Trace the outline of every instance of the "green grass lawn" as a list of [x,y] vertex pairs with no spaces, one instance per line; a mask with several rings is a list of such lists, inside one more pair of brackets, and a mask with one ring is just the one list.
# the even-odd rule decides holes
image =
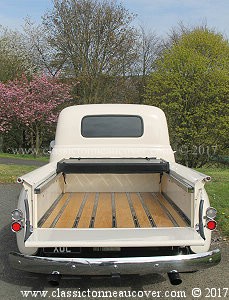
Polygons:
[[205,187],[209,196],[210,201],[211,205],[212,206],[216,208],[218,212],[216,220],[217,220],[218,224],[218,228],[222,231],[223,235],[228,236],[229,238],[229,169],[227,168],[202,168],[197,170],[212,177],[212,178],[211,182],[207,183],[206,183]]
[[38,167],[36,166],[17,165],[10,165],[0,164],[0,183],[15,183],[18,177],[31,171],[32,171]]
[[49,160],[49,156],[39,156],[35,158],[32,154],[14,154],[4,153],[0,152],[0,158],[15,158],[28,160],[32,160],[48,162]]

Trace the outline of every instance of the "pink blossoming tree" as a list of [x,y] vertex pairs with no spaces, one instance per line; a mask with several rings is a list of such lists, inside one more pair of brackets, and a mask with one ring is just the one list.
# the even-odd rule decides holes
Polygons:
[[42,142],[42,138],[46,132],[53,128],[53,126],[57,120],[60,109],[71,101],[70,88],[68,85],[61,83],[56,79],[50,78],[45,75],[40,76],[36,75],[30,82],[26,77],[3,84],[4,83],[0,83],[0,132],[5,132],[9,131],[13,124],[17,124],[18,127],[24,127],[30,133],[31,139],[31,147],[35,149],[37,154]]

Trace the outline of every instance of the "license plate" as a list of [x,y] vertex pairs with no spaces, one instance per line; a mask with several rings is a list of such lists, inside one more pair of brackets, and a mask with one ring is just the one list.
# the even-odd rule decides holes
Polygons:
[[59,254],[63,254],[80,253],[81,252],[81,248],[79,247],[56,247],[52,248],[43,248],[43,252],[46,253]]

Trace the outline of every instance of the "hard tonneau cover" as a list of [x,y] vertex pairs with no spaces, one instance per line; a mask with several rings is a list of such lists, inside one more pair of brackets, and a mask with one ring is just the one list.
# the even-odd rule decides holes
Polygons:
[[151,158],[90,158],[71,158],[69,159],[64,159],[57,163],[57,173],[63,173],[67,174],[76,173],[117,173],[121,174],[128,173],[158,173],[169,172],[169,162],[165,161],[161,159]]

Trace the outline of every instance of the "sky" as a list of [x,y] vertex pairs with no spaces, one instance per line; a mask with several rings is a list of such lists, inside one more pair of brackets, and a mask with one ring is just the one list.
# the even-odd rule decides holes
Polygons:
[[[176,27],[179,21],[183,21],[184,25],[199,25],[206,22],[210,28],[214,28],[222,33],[229,38],[229,0],[120,0],[121,3],[130,11],[137,15],[137,16],[133,24],[140,25],[155,32],[165,37],[172,27]],[[0,0],[0,24],[11,29],[17,29],[21,31],[25,18],[28,16],[37,23],[41,23],[41,17],[46,11],[52,7],[52,0]]]

